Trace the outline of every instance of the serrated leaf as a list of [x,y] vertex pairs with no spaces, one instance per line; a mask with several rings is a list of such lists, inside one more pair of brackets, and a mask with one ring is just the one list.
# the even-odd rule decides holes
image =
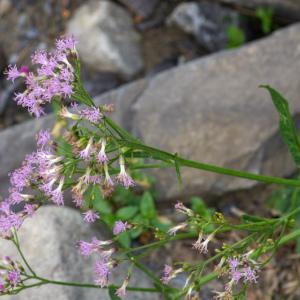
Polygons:
[[298,134],[291,114],[289,108],[288,102],[283,96],[270,86],[265,85],[260,87],[262,87],[268,90],[271,96],[273,102],[279,114],[280,119],[279,124],[280,132],[284,141],[288,147],[293,159],[298,166],[300,166],[300,144]]
[[117,218],[121,219],[122,220],[128,220],[134,217],[138,211],[140,209],[136,206],[128,206],[126,207],[120,208],[116,213]]
[[154,201],[152,196],[148,191],[144,193],[140,202],[140,209],[142,216],[150,220],[156,217],[156,211]]

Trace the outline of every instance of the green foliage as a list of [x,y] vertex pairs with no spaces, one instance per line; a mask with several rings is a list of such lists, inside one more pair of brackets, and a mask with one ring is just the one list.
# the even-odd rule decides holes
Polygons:
[[271,8],[258,8],[256,11],[256,17],[260,19],[262,32],[265,34],[267,34],[271,32],[274,26],[273,22],[274,10]]
[[227,37],[228,41],[227,48],[232,49],[230,48],[235,48],[239,47],[245,43],[246,39],[244,31],[240,28],[234,25],[230,25],[227,29]]
[[[209,223],[210,223],[213,218],[215,212],[214,209],[208,208],[203,200],[199,197],[192,197],[191,200],[191,209],[197,214]],[[206,233],[212,232],[214,229],[214,225],[212,224],[207,224],[207,225],[203,227],[203,231]]]
[[298,167],[300,164],[300,144],[298,134],[295,126],[294,121],[290,112],[288,102],[282,95],[270,86],[265,85],[260,87],[262,87],[268,90],[271,96],[273,103],[276,108],[279,115],[280,120],[279,122],[280,132],[284,141],[288,147],[291,154]]
[[[270,206],[281,214],[286,214],[293,211],[297,208],[300,207],[300,189],[298,188],[288,187],[284,187],[273,192],[270,198],[268,199],[268,203]],[[296,214],[295,213],[294,219],[295,217],[295,224],[294,224],[296,228],[300,228],[300,212]],[[300,239],[299,237],[296,241],[296,249],[297,253],[300,253]]]

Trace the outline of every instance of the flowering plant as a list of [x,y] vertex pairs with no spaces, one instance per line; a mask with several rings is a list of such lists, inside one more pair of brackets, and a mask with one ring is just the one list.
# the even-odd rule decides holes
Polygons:
[[[176,154],[172,154],[146,145],[119,126],[107,116],[115,110],[112,105],[97,106],[84,88],[80,76],[80,61],[75,47],[76,41],[71,37],[62,37],[56,41],[56,48],[52,53],[41,50],[34,53],[32,59],[35,71],[26,66],[20,68],[9,66],[7,72],[8,79],[13,81],[24,78],[26,90],[15,95],[14,100],[39,119],[44,113],[44,106],[52,102],[58,106],[57,117],[64,125],[62,136],[53,136],[49,130],[41,130],[36,137],[37,150],[26,156],[20,168],[10,173],[10,183],[9,196],[0,203],[0,236],[11,241],[19,252],[22,262],[17,262],[6,256],[0,263],[0,295],[15,294],[25,289],[46,284],[59,284],[91,288],[108,288],[114,300],[125,296],[127,290],[149,293],[161,293],[165,299],[197,299],[197,293],[204,285],[218,277],[223,277],[227,282],[223,290],[215,292],[215,299],[228,299],[245,298],[249,287],[259,281],[259,275],[278,248],[300,236],[300,229],[294,229],[293,217],[300,212],[300,206],[279,217],[270,219],[255,216],[243,215],[238,224],[233,224],[220,213],[202,214],[180,202],[175,204],[175,209],[184,219],[181,223],[170,226],[167,230],[150,221],[155,215],[154,205],[148,192],[143,199],[143,211],[149,215],[148,222],[142,219],[121,218],[107,223],[112,230],[112,238],[104,241],[94,237],[89,241],[78,240],[77,247],[81,255],[86,256],[94,255],[98,258],[94,266],[95,283],[65,282],[57,281],[39,276],[32,268],[22,252],[18,237],[18,231],[25,219],[32,216],[40,207],[49,201],[59,206],[65,205],[64,195],[66,190],[71,191],[74,204],[82,213],[84,221],[91,223],[104,219],[97,208],[99,197],[109,199],[116,187],[121,186],[128,190],[138,184],[132,175],[134,171],[151,168],[174,168],[180,184],[182,166],[268,183],[299,187],[300,182],[296,180],[266,176],[224,168],[185,159]],[[183,239],[193,239],[191,246],[194,250],[207,256],[207,260],[190,263],[180,262],[173,265],[166,265],[159,275],[144,266],[140,260],[154,250],[174,241]],[[271,87],[264,86],[270,93],[280,116],[280,127],[282,135],[296,163],[300,165],[300,144],[292,118],[289,112],[287,101]],[[124,233],[137,231],[144,228],[154,233],[155,240],[142,246],[132,247],[122,241],[121,237]],[[142,270],[153,282],[154,288],[131,287],[130,282],[133,266]],[[115,286],[110,280],[110,273],[125,261],[129,262],[128,273],[121,286]],[[243,237],[234,244],[218,245],[218,235],[232,231],[243,231]],[[171,281],[180,274],[185,274],[187,279],[182,287],[175,287]],[[208,257],[210,244],[214,245],[215,254]],[[214,271],[209,271],[213,265]]]

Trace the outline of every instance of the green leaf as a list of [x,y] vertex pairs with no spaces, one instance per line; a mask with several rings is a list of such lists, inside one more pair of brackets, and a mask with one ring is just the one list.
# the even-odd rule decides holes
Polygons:
[[238,27],[233,25],[232,25],[227,28],[228,49],[229,48],[235,48],[240,46],[244,44],[246,39],[244,32]]
[[94,208],[99,212],[103,214],[111,214],[112,212],[112,208],[109,202],[104,199],[101,192],[99,187],[95,185],[92,191],[92,203]]
[[211,217],[213,215],[213,211],[207,207],[204,201],[199,197],[192,197],[191,200],[191,204],[192,210],[201,216],[207,218]]
[[127,232],[123,232],[117,236],[117,239],[120,244],[125,248],[129,248],[131,243],[131,240],[129,232],[125,231]]
[[[143,226],[141,225],[142,226],[137,226],[139,227],[135,229],[131,229],[129,232],[132,239],[135,239],[141,235],[141,234],[144,230]],[[140,214],[136,215],[132,220],[133,223],[139,224],[143,224],[144,219],[142,215]]]
[[116,287],[110,286],[108,288],[109,295],[111,300],[120,300],[122,299],[115,294],[117,289]]
[[300,145],[298,136],[296,128],[291,114],[289,110],[289,106],[287,100],[283,98],[283,96],[274,89],[268,85],[264,85],[260,86],[268,90],[271,96],[273,103],[278,111],[280,120],[279,122],[279,126],[282,137],[284,141],[288,147],[291,154],[298,167],[300,164]]
[[134,217],[138,211],[140,209],[136,206],[128,206],[126,207],[120,208],[116,213],[117,218],[121,219],[122,220],[128,220]]
[[261,27],[264,34],[267,34],[271,32],[272,31],[273,23],[274,10],[271,8],[261,8],[261,7],[256,10],[256,17],[260,19],[261,23]]
[[144,193],[140,202],[140,209],[142,216],[150,220],[156,217],[156,211],[154,201],[152,196],[149,191],[145,192]]

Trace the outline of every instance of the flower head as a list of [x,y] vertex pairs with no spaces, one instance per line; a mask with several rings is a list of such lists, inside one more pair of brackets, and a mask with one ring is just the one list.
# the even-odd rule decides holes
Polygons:
[[99,108],[95,107],[90,107],[88,108],[82,109],[80,112],[81,117],[86,119],[92,123],[99,123],[99,122],[103,117],[103,115],[101,113]]
[[121,287],[117,289],[115,294],[119,297],[121,298],[126,296],[126,289],[128,285],[129,281],[129,277],[127,277],[124,281]]
[[135,183],[133,179],[127,174],[125,168],[125,163],[124,158],[121,154],[120,159],[120,172],[118,176],[117,177],[117,181],[121,184],[126,188],[128,189],[130,187],[135,185]]
[[111,263],[106,261],[100,260],[101,261],[97,261],[94,267],[95,279],[95,283],[101,287],[102,288],[108,285],[108,278],[111,272]]
[[94,223],[97,219],[101,218],[99,216],[99,214],[92,210],[90,210],[86,211],[84,214],[83,212],[84,217],[84,221],[86,221],[88,223]]
[[206,238],[205,239],[201,231],[197,240],[193,245],[193,248],[197,250],[201,253],[207,253],[208,251],[208,247],[207,249],[208,244],[214,236],[214,234],[211,234]]
[[42,149],[49,143],[51,139],[51,135],[49,131],[50,130],[41,130],[37,133],[36,138],[37,142],[37,146]]
[[93,138],[90,138],[87,145],[85,149],[81,151],[79,155],[81,159],[88,160],[90,158],[92,151]]
[[114,225],[113,232],[114,235],[117,235],[125,231],[126,231],[128,224],[127,226],[127,222],[117,221],[116,221]]
[[108,158],[105,152],[106,142],[105,138],[104,140],[103,138],[101,141],[101,149],[98,154],[97,157],[98,162],[102,163],[102,164],[107,162],[108,160]]

